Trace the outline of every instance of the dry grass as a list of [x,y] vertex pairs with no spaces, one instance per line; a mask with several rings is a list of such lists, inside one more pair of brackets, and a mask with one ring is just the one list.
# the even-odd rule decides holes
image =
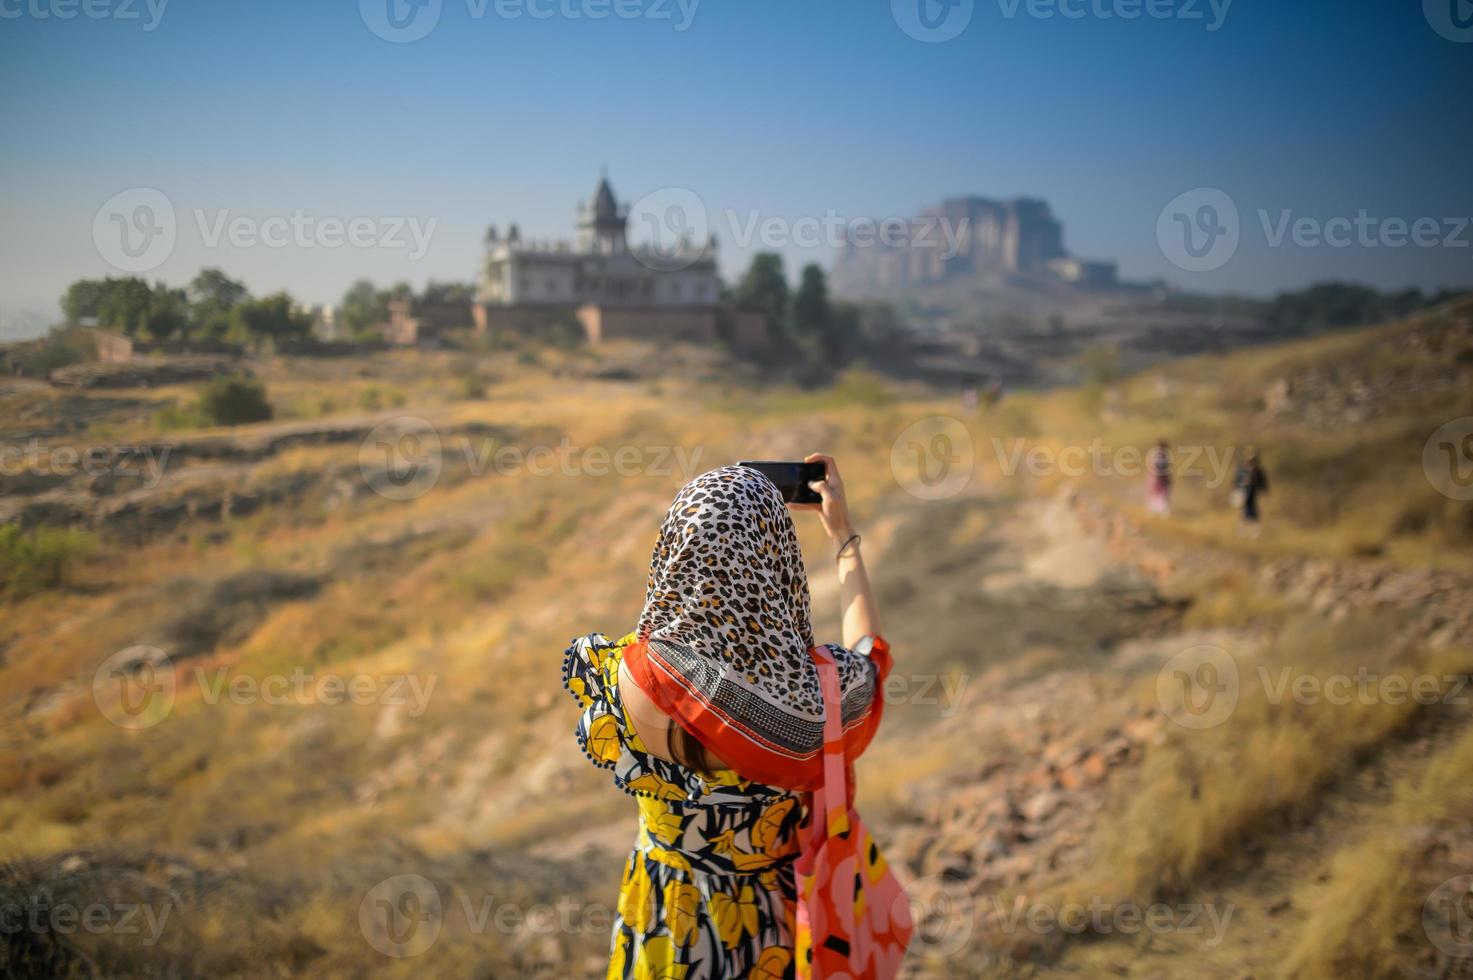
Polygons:
[[[1384,696],[1376,686],[1363,698],[1357,675],[1411,684],[1420,675],[1441,678],[1470,667],[1467,657],[1431,657],[1396,642],[1396,623],[1366,619],[1331,625],[1313,616],[1292,619],[1259,651],[1229,651],[1237,663],[1240,680],[1237,707],[1222,725],[1200,730],[1179,730],[1167,744],[1150,751],[1122,810],[1102,825],[1102,859],[1097,868],[1099,893],[1144,902],[1188,893],[1204,872],[1230,859],[1241,845],[1266,832],[1276,821],[1314,803],[1325,787],[1354,768],[1370,753],[1432,709],[1410,697]],[[1349,678],[1352,687],[1343,690],[1325,684],[1333,677]]]
[[[527,963],[552,959],[584,973],[581,955],[605,947],[607,933],[552,937],[566,949],[512,951],[521,938],[451,929],[426,955],[400,965],[368,947],[357,927],[357,904],[376,879],[406,871],[443,876],[477,901],[488,892],[525,905],[561,894],[607,897],[618,862],[588,868],[572,859],[530,868],[479,866],[468,856],[490,850],[500,862],[529,842],[578,833],[622,803],[571,746],[572,713],[557,683],[558,654],[575,632],[623,630],[635,617],[659,516],[687,475],[669,458],[661,471],[619,475],[463,472],[457,445],[447,446],[446,478],[422,499],[398,504],[367,493],[335,498],[322,474],[356,473],[356,445],[300,446],[232,478],[252,489],[299,475],[316,480],[311,490],[242,519],[195,523],[137,546],[103,538],[85,569],[89,589],[38,594],[6,604],[4,623],[4,738],[0,742],[0,858],[37,863],[104,841],[124,857],[166,853],[271,895],[266,907],[240,903],[234,887],[205,889],[187,899],[190,930],[151,952],[116,944],[113,972],[242,973],[256,967],[281,974],[523,975]],[[853,377],[831,393],[774,392],[736,409],[712,404],[703,383],[672,378],[655,385],[555,378],[579,356],[546,351],[542,366],[517,365],[511,352],[478,358],[477,375],[494,378],[483,399],[466,400],[454,389],[450,356],[395,351],[374,358],[261,364],[273,400],[298,418],[324,411],[357,415],[367,388],[451,428],[470,423],[533,434],[522,440],[590,449],[683,447],[697,471],[742,459],[828,448],[849,463],[852,497],[862,507],[895,493],[887,459],[896,431],[932,406],[897,402],[874,378]],[[184,662],[174,709],[154,728],[127,733],[101,718],[91,698],[92,673],[109,654],[155,635],[203,587],[259,569],[320,579],[316,593],[253,611],[250,629]],[[328,705],[311,696],[278,704],[209,700],[192,678],[258,681],[301,669],[313,675],[384,677],[409,674],[436,684],[423,715],[377,703]],[[145,413],[114,425],[122,440],[149,436]],[[827,552],[813,528],[805,529],[804,545]],[[45,710],[26,712],[38,692]],[[332,405],[311,401],[328,388]]]
[[[1049,471],[1039,482],[1048,489],[1068,484],[1111,497],[1145,521],[1143,472],[1138,459],[1160,437],[1174,446],[1180,473],[1173,490],[1174,518],[1153,530],[1189,545],[1245,553],[1384,559],[1408,566],[1473,569],[1473,506],[1435,492],[1422,468],[1423,444],[1441,424],[1469,414],[1466,392],[1473,388],[1473,356],[1438,346],[1473,314],[1473,303],[1465,302],[1402,324],[1344,332],[1289,345],[1193,358],[1167,364],[1109,387],[1089,399],[1074,391],[1008,397],[995,413],[1017,435],[1055,460],[1096,444],[1108,452],[1106,466],[1077,475]],[[1259,449],[1270,477],[1262,539],[1241,541],[1229,501],[1233,470],[1250,446]],[[1324,404],[1325,398],[1354,390],[1369,379],[1387,381],[1387,388],[1356,408],[1363,420]],[[1302,380],[1287,412],[1266,413],[1270,389],[1290,376]]]
[[1414,975],[1426,967],[1427,949],[1422,919],[1424,901],[1446,876],[1446,868],[1438,870],[1429,845],[1440,834],[1460,835],[1467,844],[1467,816],[1473,812],[1473,726],[1465,726],[1461,736],[1438,752],[1422,772],[1398,783],[1393,800],[1361,836],[1334,855],[1323,886],[1306,888],[1310,910],[1308,921],[1296,931],[1296,940],[1282,975],[1299,980],[1333,980],[1348,976],[1387,980]]

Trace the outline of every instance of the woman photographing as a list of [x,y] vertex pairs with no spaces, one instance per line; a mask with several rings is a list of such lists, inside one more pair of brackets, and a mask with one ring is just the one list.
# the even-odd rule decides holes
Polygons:
[[[909,919],[886,889],[894,882],[871,840],[859,875],[853,867],[837,888],[826,888],[814,853],[854,837],[830,786],[852,794],[848,767],[872,740],[882,715],[881,686],[892,665],[834,459],[814,453],[806,461],[826,463],[826,479],[810,485],[823,503],[787,505],[768,477],[746,466],[729,466],[700,475],[680,491],[664,519],[651,559],[644,606],[635,630],[614,642],[597,633],[576,640],[565,653],[562,679],[583,709],[576,736],[594,764],[612,770],[616,785],[636,798],[640,819],[634,849],[624,867],[607,977],[681,977],[687,980],[824,975],[812,965],[835,955],[866,964],[867,976],[892,976],[909,934]],[[843,644],[815,645],[810,619],[810,595],[790,509],[816,511],[829,537],[839,572]],[[827,799],[826,820],[808,820],[810,810]],[[874,914],[862,905],[868,887]]]

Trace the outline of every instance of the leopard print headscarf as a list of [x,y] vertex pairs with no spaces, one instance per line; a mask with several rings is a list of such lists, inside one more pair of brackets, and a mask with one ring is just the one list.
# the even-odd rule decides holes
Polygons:
[[[637,680],[660,689],[647,692],[722,758],[743,758],[742,747],[729,744],[734,734],[759,743],[767,750],[802,759],[822,749],[822,700],[816,668],[808,650],[814,645],[808,585],[793,520],[776,487],[756,469],[730,465],[701,475],[683,488],[668,511],[652,555],[644,607],[636,630],[655,670],[634,675]],[[845,726],[861,721],[868,713],[877,689],[874,667],[866,656],[831,645],[839,665]]]

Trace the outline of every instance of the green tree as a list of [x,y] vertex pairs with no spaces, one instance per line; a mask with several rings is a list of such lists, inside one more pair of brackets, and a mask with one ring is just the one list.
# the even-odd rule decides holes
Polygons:
[[388,319],[387,295],[382,293],[368,279],[360,279],[353,284],[345,294],[340,305],[339,318],[352,337],[359,339],[367,338]]
[[422,295],[422,301],[427,304],[469,303],[473,300],[474,290],[472,284],[461,282],[453,282],[439,283],[431,279],[426,285]]
[[737,292],[737,304],[745,309],[763,313],[767,319],[769,331],[775,339],[785,336],[788,322],[789,288],[783,269],[781,256],[775,253],[760,253],[755,256]]
[[793,323],[795,332],[799,337],[812,341],[821,341],[826,335],[831,319],[831,313],[825,274],[818,264],[808,264],[802,270],[800,284],[793,302]]
[[101,302],[111,280],[83,279],[71,284],[63,296],[61,304],[67,323],[71,325],[77,325],[84,319],[98,317]]
[[286,292],[279,292],[259,299],[248,300],[237,305],[231,313],[230,335],[234,339],[246,341],[302,339],[309,335],[312,323],[309,314],[294,312],[292,298]]
[[152,300],[152,291],[145,281],[136,277],[114,279],[110,277],[103,281],[103,285],[97,297],[96,315],[99,326],[136,337],[144,335],[149,316],[149,310]]
[[189,304],[190,335],[206,339],[222,339],[229,331],[233,309],[250,297],[244,284],[230,278],[219,268],[207,268],[200,271],[190,283],[187,291]]
[[189,323],[189,305],[187,295],[183,289],[170,288],[161,282],[156,284],[150,292],[146,320],[142,328],[150,339],[158,341],[187,335]]

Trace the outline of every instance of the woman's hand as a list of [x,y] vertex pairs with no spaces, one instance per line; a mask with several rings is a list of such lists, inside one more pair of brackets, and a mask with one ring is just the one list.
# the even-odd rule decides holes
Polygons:
[[848,511],[843,482],[834,457],[825,454],[813,453],[806,456],[804,462],[810,463],[821,462],[825,464],[826,480],[810,482],[809,487],[822,498],[822,504],[791,504],[792,509],[819,511],[822,523],[830,539],[837,543],[844,543],[854,532]]

